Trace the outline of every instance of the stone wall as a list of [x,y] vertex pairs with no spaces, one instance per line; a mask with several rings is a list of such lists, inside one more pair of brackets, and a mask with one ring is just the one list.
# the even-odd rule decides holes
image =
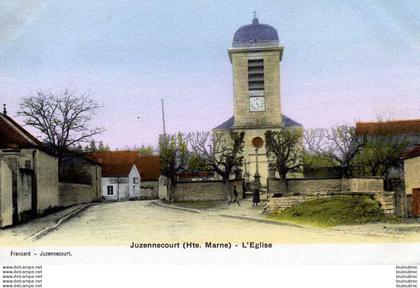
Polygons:
[[319,195],[313,194],[315,195],[294,195],[278,197],[270,197],[265,209],[265,212],[269,214],[278,212],[303,202],[308,201],[319,199],[327,198],[331,197],[331,195],[323,194],[317,194]]
[[70,183],[60,182],[59,185],[59,206],[64,207],[85,203],[93,202],[98,200],[98,195],[96,190],[96,186],[81,184]]
[[[305,178],[303,179],[287,179],[287,192],[283,192],[281,197],[274,197],[270,198],[266,208],[267,213],[279,211],[303,202],[318,199],[332,197],[338,195],[368,195],[375,198],[381,205],[384,210],[385,214],[395,214],[395,207],[394,192],[384,191],[383,187],[384,183],[382,177],[366,177],[362,178],[338,178],[316,179]],[[269,193],[277,194],[281,191],[279,179],[268,179],[268,185]]]
[[6,163],[6,162],[0,159],[0,228],[2,228],[13,224],[13,214],[12,193],[12,172]]
[[395,215],[394,192],[388,191],[385,192],[383,192],[375,193],[374,197],[381,205],[383,209],[385,214],[390,215]]
[[[216,181],[198,181],[180,182],[174,187],[172,192],[176,201],[212,201],[225,200],[225,186],[223,181],[214,180]],[[229,181],[233,192],[233,187],[236,186],[238,193],[239,199],[243,198],[242,197],[242,180]]]
[[143,181],[141,182],[140,193],[140,199],[158,199],[159,183],[158,181]]
[[47,154],[39,150],[36,150],[36,154],[34,158],[34,161],[37,192],[37,213],[42,214],[46,209],[54,207],[60,206],[59,202],[58,183],[58,162],[57,158]]
[[[288,193],[312,194],[332,192],[383,192],[383,179],[380,177],[367,177],[365,178],[349,178],[351,179],[343,178],[306,178],[286,179],[287,186],[286,191]],[[274,179],[272,178],[267,180],[267,188],[269,192],[274,194],[281,193],[280,183],[279,179]]]
[[330,193],[321,193],[309,195],[287,195],[280,197],[274,197],[270,198],[264,211],[269,214],[278,212],[303,202],[319,199],[329,198],[340,195],[347,195],[354,196],[367,195],[372,197],[380,203],[386,215],[394,215],[394,197],[393,192],[381,192],[377,193],[371,192],[364,193],[356,192],[334,192]]

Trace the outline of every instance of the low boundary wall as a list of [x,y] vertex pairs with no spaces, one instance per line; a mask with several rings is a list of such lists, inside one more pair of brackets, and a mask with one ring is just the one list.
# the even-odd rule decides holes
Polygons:
[[60,182],[59,185],[59,206],[66,207],[78,204],[87,203],[93,202],[101,199],[96,190],[96,186],[90,185],[72,183]]
[[[175,187],[171,188],[175,201],[218,201],[225,200],[225,186],[222,180],[207,180],[205,181],[188,181],[178,182]],[[232,191],[235,185],[238,192],[238,198],[241,199],[243,194],[242,189],[243,187],[242,180],[234,180],[230,181]]]
[[286,179],[286,191],[282,191],[280,184],[280,180],[278,179],[271,178],[267,180],[267,188],[269,192],[273,194],[294,193],[304,194],[308,195],[313,194],[333,192],[383,192],[384,183],[382,177],[368,177],[364,178],[306,178]]
[[384,191],[384,185],[382,177],[365,177],[363,178],[312,178],[290,179],[286,179],[286,191],[281,191],[280,179],[268,179],[267,188],[269,193],[278,195],[281,197],[274,197],[270,198],[265,211],[268,213],[274,213],[303,202],[318,199],[333,197],[339,195],[366,195],[370,196],[378,201],[383,209],[385,214],[395,214],[395,207],[394,192],[390,191]]
[[307,195],[284,195],[280,197],[271,197],[269,200],[265,209],[265,212],[270,214],[278,212],[303,202],[308,201],[319,199],[329,198],[341,195],[346,195],[355,196],[366,195],[371,197],[378,201],[383,209],[385,214],[390,215],[395,214],[394,203],[394,192],[387,191],[385,192],[345,192],[338,192],[322,193]]

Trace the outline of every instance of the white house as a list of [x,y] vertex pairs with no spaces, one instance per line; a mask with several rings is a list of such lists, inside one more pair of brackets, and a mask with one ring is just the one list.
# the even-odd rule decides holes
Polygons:
[[139,168],[136,164],[136,160],[139,156],[138,152],[132,151],[107,151],[105,152],[95,152],[90,154],[90,156],[97,160],[102,166],[102,176],[101,180],[102,194],[102,198],[106,200],[113,201],[134,200],[140,198],[141,177]]

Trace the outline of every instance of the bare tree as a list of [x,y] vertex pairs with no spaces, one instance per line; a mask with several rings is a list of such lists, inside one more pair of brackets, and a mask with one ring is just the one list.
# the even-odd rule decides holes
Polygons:
[[40,91],[35,95],[23,98],[20,104],[20,110],[17,115],[24,117],[24,123],[35,128],[41,132],[44,137],[44,142],[48,144],[53,152],[58,158],[60,164],[66,152],[71,148],[83,143],[91,141],[93,136],[100,134],[105,130],[101,128],[89,128],[90,121],[99,108],[98,104],[90,98],[88,93],[77,95],[66,89],[63,94],[57,95],[44,91]]
[[244,132],[235,132],[231,131],[228,133],[222,133],[218,132],[214,133],[208,131],[206,132],[195,132],[187,134],[187,138],[193,152],[197,155],[221,177],[225,185],[225,198],[227,201],[232,200],[232,195],[230,183],[230,175],[236,171],[241,169],[243,161],[244,137]]
[[283,129],[276,131],[269,130],[265,132],[266,152],[267,156],[270,160],[270,166],[279,172],[280,179],[282,190],[285,190],[286,177],[287,173],[301,170],[303,163],[302,134],[301,130],[281,128]]
[[342,125],[328,129],[323,128],[306,130],[304,136],[307,147],[310,151],[319,155],[328,157],[338,164],[341,168],[343,177],[351,177],[354,169],[354,159],[366,144],[366,137],[362,137],[356,136],[354,127]]

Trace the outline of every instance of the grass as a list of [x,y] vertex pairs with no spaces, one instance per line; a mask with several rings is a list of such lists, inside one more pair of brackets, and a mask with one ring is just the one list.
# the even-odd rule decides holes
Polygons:
[[227,202],[223,201],[179,201],[181,202],[169,203],[170,202],[166,203],[175,206],[177,206],[186,208],[199,209],[208,209],[218,207],[223,205]]
[[340,225],[353,225],[370,223],[375,222],[393,222],[398,221],[396,217],[385,216],[383,210],[378,202],[368,196],[337,196],[330,198],[320,199],[304,202],[288,208],[275,214],[267,216],[270,219],[324,228]]

